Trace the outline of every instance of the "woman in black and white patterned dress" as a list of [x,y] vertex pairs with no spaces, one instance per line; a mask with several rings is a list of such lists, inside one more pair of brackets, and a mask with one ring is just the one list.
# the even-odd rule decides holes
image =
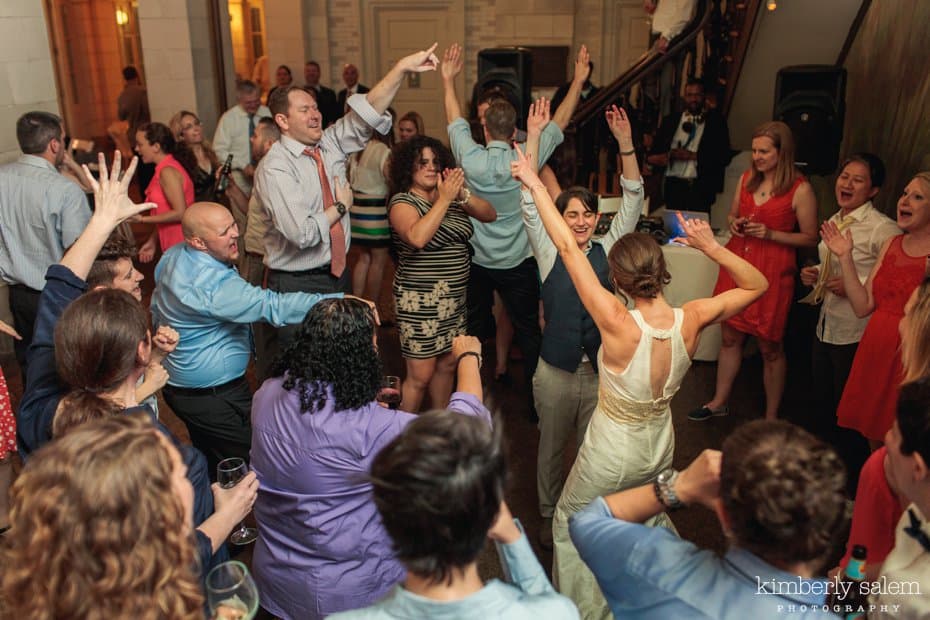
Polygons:
[[482,222],[495,221],[496,213],[491,204],[469,193],[462,170],[453,168],[454,160],[450,151],[435,138],[418,136],[395,146],[391,162],[391,186],[395,193],[388,207],[392,238],[399,259],[393,287],[402,354],[406,361],[406,376],[402,387],[403,399],[400,408],[405,411],[418,412],[427,388],[433,405],[440,405],[448,401],[452,388],[457,360],[451,356],[451,343],[454,336],[464,333],[466,324],[466,292],[470,267],[469,239],[473,231],[470,216]]

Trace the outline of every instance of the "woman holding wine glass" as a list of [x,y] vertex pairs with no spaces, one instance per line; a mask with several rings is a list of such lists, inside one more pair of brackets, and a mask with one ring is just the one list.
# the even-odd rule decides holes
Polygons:
[[[728,216],[732,236],[726,247],[759,269],[770,282],[769,289],[758,301],[722,324],[722,345],[719,353],[715,395],[709,402],[688,414],[690,420],[701,421],[728,413],[727,402],[742,360],[742,349],[747,335],[756,336],[763,359],[763,378],[765,393],[765,419],[777,418],[787,370],[782,342],[789,309],[793,300],[797,247],[811,247],[817,244],[817,206],[812,187],[795,168],[793,135],[788,125],[777,121],[763,124],[754,131],[752,139],[752,166],[742,176]],[[715,296],[735,287],[733,277],[721,269],[714,292]]]
[[192,519],[194,494],[179,452],[145,415],[120,415],[89,422],[39,450],[29,459],[12,488],[10,515],[13,535],[7,535],[0,550],[0,564],[4,567],[0,592],[4,617],[33,618],[167,618],[202,620],[204,597],[196,570],[197,556]]
[[[273,374],[253,396],[251,466],[262,484],[254,513],[260,529],[251,564],[265,610],[281,618],[318,619],[339,611],[367,606],[379,599],[404,578],[405,570],[397,560],[371,498],[371,486],[366,480],[373,458],[417,416],[382,406],[377,400],[382,384],[382,369],[376,342],[375,317],[369,304],[349,297],[322,301],[311,308],[291,345],[278,357]],[[457,365],[458,391],[452,394],[447,408],[458,413],[479,417],[490,423],[490,413],[482,403],[480,342],[475,337],[459,336],[452,340],[451,353]]]

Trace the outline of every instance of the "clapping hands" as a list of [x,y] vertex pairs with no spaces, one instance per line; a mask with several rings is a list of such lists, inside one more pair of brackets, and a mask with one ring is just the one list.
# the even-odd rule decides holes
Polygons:
[[465,182],[465,176],[464,171],[460,168],[445,170],[438,181],[437,186],[440,197],[450,203],[458,200],[460,194]]

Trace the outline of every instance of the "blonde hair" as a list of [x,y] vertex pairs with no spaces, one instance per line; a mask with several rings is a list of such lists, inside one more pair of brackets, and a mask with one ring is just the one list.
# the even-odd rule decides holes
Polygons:
[[[778,158],[773,182],[772,195],[780,195],[789,191],[794,184],[799,175],[795,167],[795,147],[793,135],[789,126],[779,121],[771,121],[758,126],[753,133],[752,138],[767,137],[771,139],[778,152]],[[755,164],[753,162],[745,187],[749,193],[753,193],[758,189],[763,180],[763,173],[755,168]]]
[[192,528],[172,484],[173,462],[167,446],[146,415],[123,415],[86,423],[35,452],[10,490],[10,524],[17,535],[5,537],[0,556],[3,569],[0,594],[6,617],[91,619],[124,618],[151,619],[203,619],[203,595],[194,567],[197,560]]
[[913,382],[930,376],[930,275],[927,275],[916,289],[916,298],[914,304],[908,313],[906,333],[902,334],[902,362],[905,374],[903,383]]

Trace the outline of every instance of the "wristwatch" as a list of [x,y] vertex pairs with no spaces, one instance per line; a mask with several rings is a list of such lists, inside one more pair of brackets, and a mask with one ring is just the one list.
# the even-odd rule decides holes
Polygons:
[[346,205],[339,201],[336,201],[333,205],[336,209],[340,217],[344,216],[347,212],[347,208]]
[[676,510],[685,506],[677,496],[674,489],[674,485],[680,473],[672,468],[668,468],[659,473],[654,482],[654,490],[657,500],[670,510]]

